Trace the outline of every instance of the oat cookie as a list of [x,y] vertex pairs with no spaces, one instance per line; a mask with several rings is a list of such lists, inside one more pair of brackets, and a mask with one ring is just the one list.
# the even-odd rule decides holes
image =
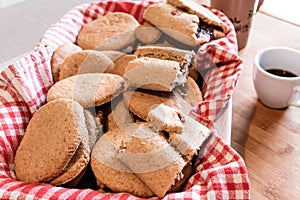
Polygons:
[[67,57],[74,53],[81,51],[83,50],[78,46],[72,43],[69,44],[65,44],[61,45],[55,50],[51,59],[51,68],[54,82],[56,82],[59,80],[59,76],[60,66],[64,61]]
[[107,72],[110,73],[122,76],[124,75],[126,68],[129,62],[133,60],[138,57],[135,55],[130,54],[127,54],[123,55],[116,59],[116,60],[113,68],[110,68],[112,69]]
[[197,105],[204,100],[203,99],[202,93],[199,87],[196,82],[195,82],[193,78],[189,77],[187,79],[187,83],[183,85],[176,88],[176,92],[181,95],[184,101],[186,101],[186,103],[190,104],[190,106],[191,108]]
[[195,154],[201,147],[201,146],[206,139],[210,136],[211,132],[208,128],[197,121],[191,117],[187,115],[184,116],[185,120],[183,124],[183,128],[181,133],[171,133],[169,140],[169,142],[172,146],[176,146],[177,151],[181,154],[185,161],[190,162],[192,158]]
[[88,145],[89,144],[84,144],[87,142],[81,142],[78,148],[70,161],[61,173],[56,177],[49,182],[50,184],[55,185],[61,185],[69,182],[73,180],[83,172],[86,168],[90,160],[90,153],[91,151]]
[[82,177],[90,161],[90,154],[93,147],[100,134],[100,130],[99,126],[96,122],[94,117],[91,112],[85,109],[84,112],[86,126],[88,131],[88,135],[85,135],[85,136],[79,146],[72,158],[66,167],[58,177],[56,177],[50,181],[50,184],[55,185],[60,185],[68,183],[69,184],[74,184],[80,180],[80,177]]
[[155,107],[150,110],[147,117],[147,121],[151,123],[152,124],[151,129],[156,131],[157,132],[161,131],[165,131],[169,133],[178,133],[182,132],[183,124],[185,120],[184,114],[182,113],[178,110],[160,103],[159,105]]
[[179,62],[181,66],[187,66],[182,68],[188,68],[189,73],[187,74],[192,77],[196,80],[198,77],[198,72],[195,68],[194,64],[195,52],[190,50],[185,50],[173,47],[161,46],[152,45],[149,45],[145,46],[139,46],[134,53],[136,55],[139,57],[145,57],[156,58],[164,60],[170,60]]
[[167,0],[167,3],[174,5],[174,6],[182,9],[183,10],[187,11],[188,13],[195,14],[204,22],[213,27],[220,27],[223,33],[222,37],[227,33],[229,28],[228,27],[222,20],[208,9],[192,0]]
[[193,47],[208,41],[204,38],[197,38],[196,35],[199,23],[200,22],[198,16],[184,12],[172,5],[165,3],[157,3],[147,7],[143,14],[143,16],[146,20],[152,24],[157,27],[165,33],[178,41],[182,43]]
[[49,102],[53,100],[63,98],[67,98],[72,99],[80,103],[84,108],[88,108],[102,105],[110,101],[124,90],[124,79],[120,76],[112,74],[104,73],[90,73],[88,74],[80,74],[69,77],[58,82],[53,85],[49,90],[47,94],[47,101]]
[[105,55],[115,63],[118,58],[124,55],[125,55],[125,53],[120,51],[107,50],[105,51],[101,51],[101,53],[103,53]]
[[[217,38],[224,37],[228,30],[228,28],[226,24],[222,22],[220,18],[213,13],[208,9],[190,0],[182,1],[184,0],[170,0],[166,2],[154,4],[146,8],[145,12],[143,13],[143,17],[149,22],[158,28],[171,37],[180,42],[191,47],[195,47],[199,46],[199,45]],[[163,18],[165,20],[160,20]]]
[[112,111],[109,113],[107,119],[108,117],[108,130],[125,130],[123,129],[134,122],[133,117],[128,107],[124,101],[124,100],[123,96],[120,95],[119,97],[114,99],[111,103],[111,105]]
[[88,131],[88,137],[89,145],[90,149],[92,149],[94,145],[97,140],[103,133],[103,129],[102,124],[97,121],[96,118],[90,111],[85,109],[84,111],[85,119]]
[[175,93],[163,92],[159,92],[140,90],[136,90],[134,91],[128,91],[123,94],[125,102],[125,104],[129,106],[130,111],[142,119],[146,121],[147,120],[147,116],[150,110],[156,106],[160,104],[164,104],[177,109],[181,111],[181,106],[177,99],[177,97],[173,94]]
[[128,63],[126,67],[124,77],[126,80],[126,84],[128,88],[133,89],[139,88],[157,91],[166,91],[171,92],[174,87],[185,83],[188,72],[187,66],[181,66],[179,62],[175,61],[158,59],[154,58],[142,57],[133,60]]
[[124,49],[134,43],[136,39],[134,33],[135,28],[139,26],[138,22],[133,16],[126,13],[120,12],[111,12],[91,22],[86,24],[81,30],[78,35],[77,42],[79,46],[83,49],[104,50],[120,50]]
[[66,78],[77,74],[92,73],[102,73],[108,71],[111,67],[112,69],[114,64],[111,59],[101,52],[100,51],[90,50],[85,50],[72,54],[66,58],[64,62],[60,65],[59,80],[62,80]]
[[174,183],[177,177],[178,172],[181,172],[184,167],[186,163],[182,158],[180,154],[162,137],[158,134],[154,132],[146,126],[141,125],[136,128],[137,129],[130,131],[135,133],[126,144],[126,148],[125,151],[121,152],[120,160],[134,172],[138,178],[154,192],[157,197],[162,198],[171,187]]
[[68,99],[60,99],[46,104],[36,111],[29,123],[19,147],[17,150],[15,158],[15,170],[17,179],[21,181],[34,183],[35,182],[47,182],[60,174],[68,164],[78,148],[83,138],[88,135],[84,117],[83,108],[75,101]]
[[66,183],[60,186],[63,186],[61,187],[73,188],[77,186],[78,186],[78,185],[84,176],[87,170],[86,167],[79,175],[67,183]]
[[135,33],[136,38],[140,41],[145,44],[152,44],[154,43],[160,38],[162,34],[160,30],[154,26],[152,25],[148,22],[143,22],[145,23],[141,25],[136,28],[134,33]]
[[139,57],[145,57],[156,58],[164,60],[170,60],[179,62],[182,66],[183,64],[192,65],[194,62],[195,53],[194,51],[186,50],[181,49],[172,47],[168,47],[158,46],[148,45],[146,46],[139,46],[134,53],[136,55]]

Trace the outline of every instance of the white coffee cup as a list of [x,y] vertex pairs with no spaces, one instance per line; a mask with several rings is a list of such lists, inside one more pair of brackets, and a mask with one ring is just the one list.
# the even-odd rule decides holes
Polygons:
[[[290,105],[300,107],[300,51],[298,50],[286,47],[272,47],[270,48],[264,49],[257,53],[254,61],[253,76],[253,81],[256,92],[259,99],[263,104],[271,108],[278,109],[286,108]],[[272,69],[278,69],[282,70],[284,76],[279,75],[275,75],[269,72]],[[290,72],[296,76],[294,77],[286,77],[288,72]]]

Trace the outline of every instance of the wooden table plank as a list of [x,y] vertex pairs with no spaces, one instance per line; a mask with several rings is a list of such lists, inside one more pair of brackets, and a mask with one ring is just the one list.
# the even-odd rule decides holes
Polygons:
[[234,93],[233,98],[232,137],[231,144],[244,158],[247,168],[251,185],[251,199],[299,199],[300,195],[300,172],[300,108],[292,107],[282,110],[275,110],[268,108],[261,104],[256,95],[252,81],[252,67],[255,55],[261,49],[273,46],[287,46],[300,50],[300,27],[289,24],[263,14],[258,13],[255,17],[249,40],[248,46],[239,52],[244,61],[244,69]]

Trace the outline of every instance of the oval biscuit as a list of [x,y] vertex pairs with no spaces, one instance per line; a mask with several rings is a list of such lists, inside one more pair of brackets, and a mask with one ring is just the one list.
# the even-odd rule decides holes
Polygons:
[[152,91],[140,90],[137,90],[133,91],[128,91],[123,94],[126,105],[127,104],[130,111],[142,119],[146,121],[149,111],[154,107],[160,104],[164,104],[176,109],[181,110],[181,106],[177,98],[174,94],[175,93]]
[[147,44],[152,44],[156,42],[161,36],[162,34],[160,30],[151,24],[147,22],[145,22],[145,23],[139,26],[135,29],[135,34],[136,38],[142,42],[142,43]]
[[73,156],[68,164],[62,172],[58,177],[56,177],[50,181],[50,184],[55,185],[61,185],[67,183],[72,180],[74,179],[82,173],[86,168],[90,160],[90,150],[88,145],[83,142],[81,142],[77,150]]
[[61,45],[55,50],[51,59],[51,68],[54,82],[56,82],[59,80],[59,76],[60,66],[64,61],[67,57],[74,53],[81,51],[83,50],[78,46],[72,43],[69,44],[65,44]]
[[66,78],[77,74],[90,73],[100,73],[105,72],[111,68],[112,68],[114,64],[112,60],[111,59],[101,52],[92,50],[84,50],[79,52],[71,54],[71,55],[66,58],[64,62],[60,65],[59,78],[59,80],[62,80]]
[[36,182],[47,182],[60,174],[67,165],[75,153],[83,138],[88,135],[84,117],[83,108],[76,102],[69,99],[62,99],[50,102],[43,106],[34,114],[27,127],[23,138],[17,150],[15,158],[15,170],[17,179],[21,181],[33,183]]
[[112,74],[104,73],[89,73],[87,74],[80,74],[69,77],[58,82],[53,85],[49,90],[47,94],[47,101],[49,102],[56,99],[65,98],[72,99],[80,103],[84,108],[88,108],[102,105],[112,100],[114,96],[116,96],[122,92],[124,88],[124,79],[120,76]]
[[86,24],[81,30],[78,35],[77,43],[80,47],[84,49],[103,50],[121,50],[134,43],[135,39],[134,32],[135,28],[139,25],[138,21],[131,15],[121,12],[111,12],[102,17],[91,22]]

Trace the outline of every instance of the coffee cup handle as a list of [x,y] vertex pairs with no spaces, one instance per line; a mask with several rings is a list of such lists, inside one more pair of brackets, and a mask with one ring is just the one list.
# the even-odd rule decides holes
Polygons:
[[292,95],[291,96],[289,100],[289,105],[293,106],[300,107],[300,84],[299,86],[295,86],[293,89]]

